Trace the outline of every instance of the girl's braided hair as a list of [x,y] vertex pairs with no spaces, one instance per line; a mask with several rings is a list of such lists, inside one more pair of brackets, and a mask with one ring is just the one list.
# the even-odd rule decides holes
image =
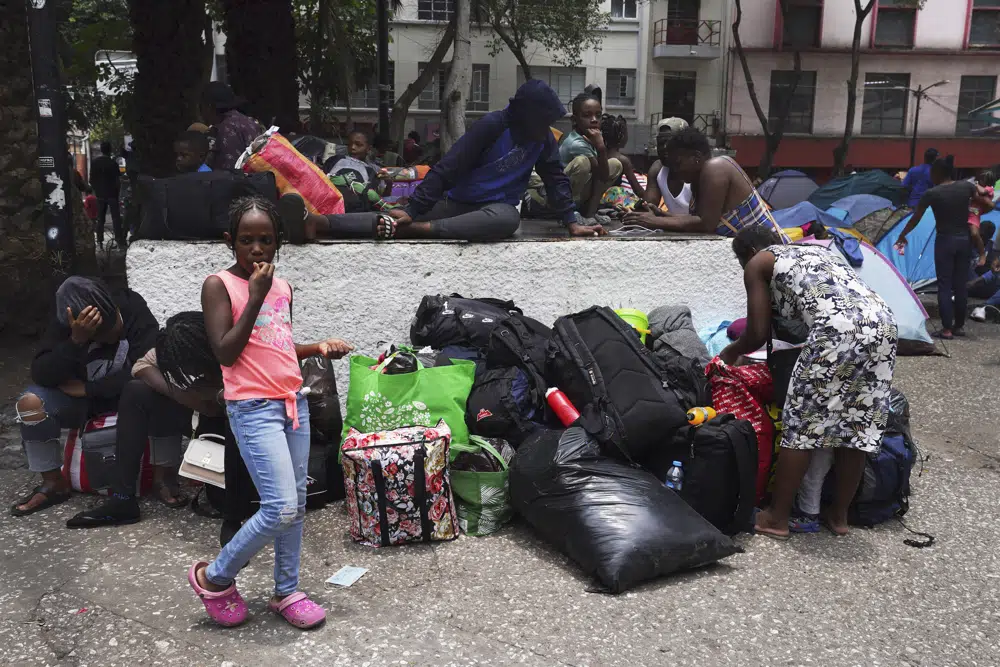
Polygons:
[[221,368],[213,353],[205,326],[204,316],[201,311],[185,311],[177,314],[168,319],[164,328],[158,333],[155,347],[158,368],[169,383],[183,390],[189,389],[196,384],[206,384],[219,383],[221,379]]
[[229,209],[229,220],[230,224],[229,233],[232,240],[234,255],[237,235],[240,223],[245,214],[253,210],[262,211],[270,220],[274,229],[276,249],[275,259],[282,242],[283,226],[280,214],[274,203],[259,194],[252,194],[239,197],[232,202]]
[[616,116],[609,114],[603,114],[601,121],[601,131],[606,145],[620,148],[623,146],[627,131],[627,122],[623,115]]

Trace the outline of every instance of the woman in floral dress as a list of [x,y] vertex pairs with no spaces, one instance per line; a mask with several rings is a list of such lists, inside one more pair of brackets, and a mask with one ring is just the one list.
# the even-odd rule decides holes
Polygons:
[[755,532],[778,538],[788,538],[791,507],[814,450],[834,448],[835,497],[823,520],[835,534],[847,534],[847,512],[863,473],[866,453],[878,451],[887,421],[890,388],[896,355],[897,328],[893,314],[883,299],[868,287],[835,251],[813,245],[783,245],[778,235],[764,226],[751,226],[738,232],[732,246],[743,267],[748,305],[746,333],[720,353],[723,362],[734,364],[740,356],[760,349],[771,336],[771,317],[802,321],[811,331],[796,363],[782,415],[784,430],[771,505],[757,513]]

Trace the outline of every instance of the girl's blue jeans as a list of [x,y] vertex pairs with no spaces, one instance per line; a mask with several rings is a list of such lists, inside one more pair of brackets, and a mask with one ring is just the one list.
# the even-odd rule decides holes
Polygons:
[[300,427],[296,431],[287,415],[284,400],[254,399],[227,402],[228,417],[241,454],[260,497],[260,508],[240,529],[206,570],[207,579],[216,585],[225,586],[232,584],[239,570],[262,548],[273,541],[275,553],[274,579],[276,596],[284,596],[297,591],[305,511],[310,438],[308,406],[305,397],[298,395],[296,400]]

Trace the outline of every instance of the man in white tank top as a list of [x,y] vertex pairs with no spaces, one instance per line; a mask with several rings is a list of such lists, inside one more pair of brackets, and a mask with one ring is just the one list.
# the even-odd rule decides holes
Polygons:
[[665,214],[660,207],[661,201],[669,213],[675,215],[688,215],[692,198],[691,185],[675,177],[671,178],[667,160],[667,143],[673,133],[688,127],[688,123],[681,118],[669,118],[660,121],[657,137],[657,155],[659,159],[651,166],[647,178],[646,201],[652,212],[633,213],[628,221],[634,224],[643,224],[644,219],[652,219]]

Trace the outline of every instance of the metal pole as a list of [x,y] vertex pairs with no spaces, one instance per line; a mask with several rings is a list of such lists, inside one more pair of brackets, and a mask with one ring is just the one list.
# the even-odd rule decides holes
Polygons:
[[377,0],[376,8],[377,30],[377,64],[379,97],[378,118],[379,134],[384,139],[389,139],[389,115],[392,102],[389,95],[391,88],[391,83],[389,79],[389,65],[388,44],[389,40],[388,7],[388,0]]
[[31,65],[35,96],[38,112],[38,167],[44,197],[43,208],[46,243],[52,262],[61,270],[71,270],[74,263],[74,253],[70,178],[71,174],[66,141],[66,128],[63,95],[58,66],[56,21],[54,13],[53,0],[21,0],[28,3],[28,23]]
[[913,167],[915,163],[917,141],[918,129],[923,89],[922,87],[918,87],[917,91],[915,91],[916,101],[916,106],[913,131],[910,150],[910,162],[909,166]]

